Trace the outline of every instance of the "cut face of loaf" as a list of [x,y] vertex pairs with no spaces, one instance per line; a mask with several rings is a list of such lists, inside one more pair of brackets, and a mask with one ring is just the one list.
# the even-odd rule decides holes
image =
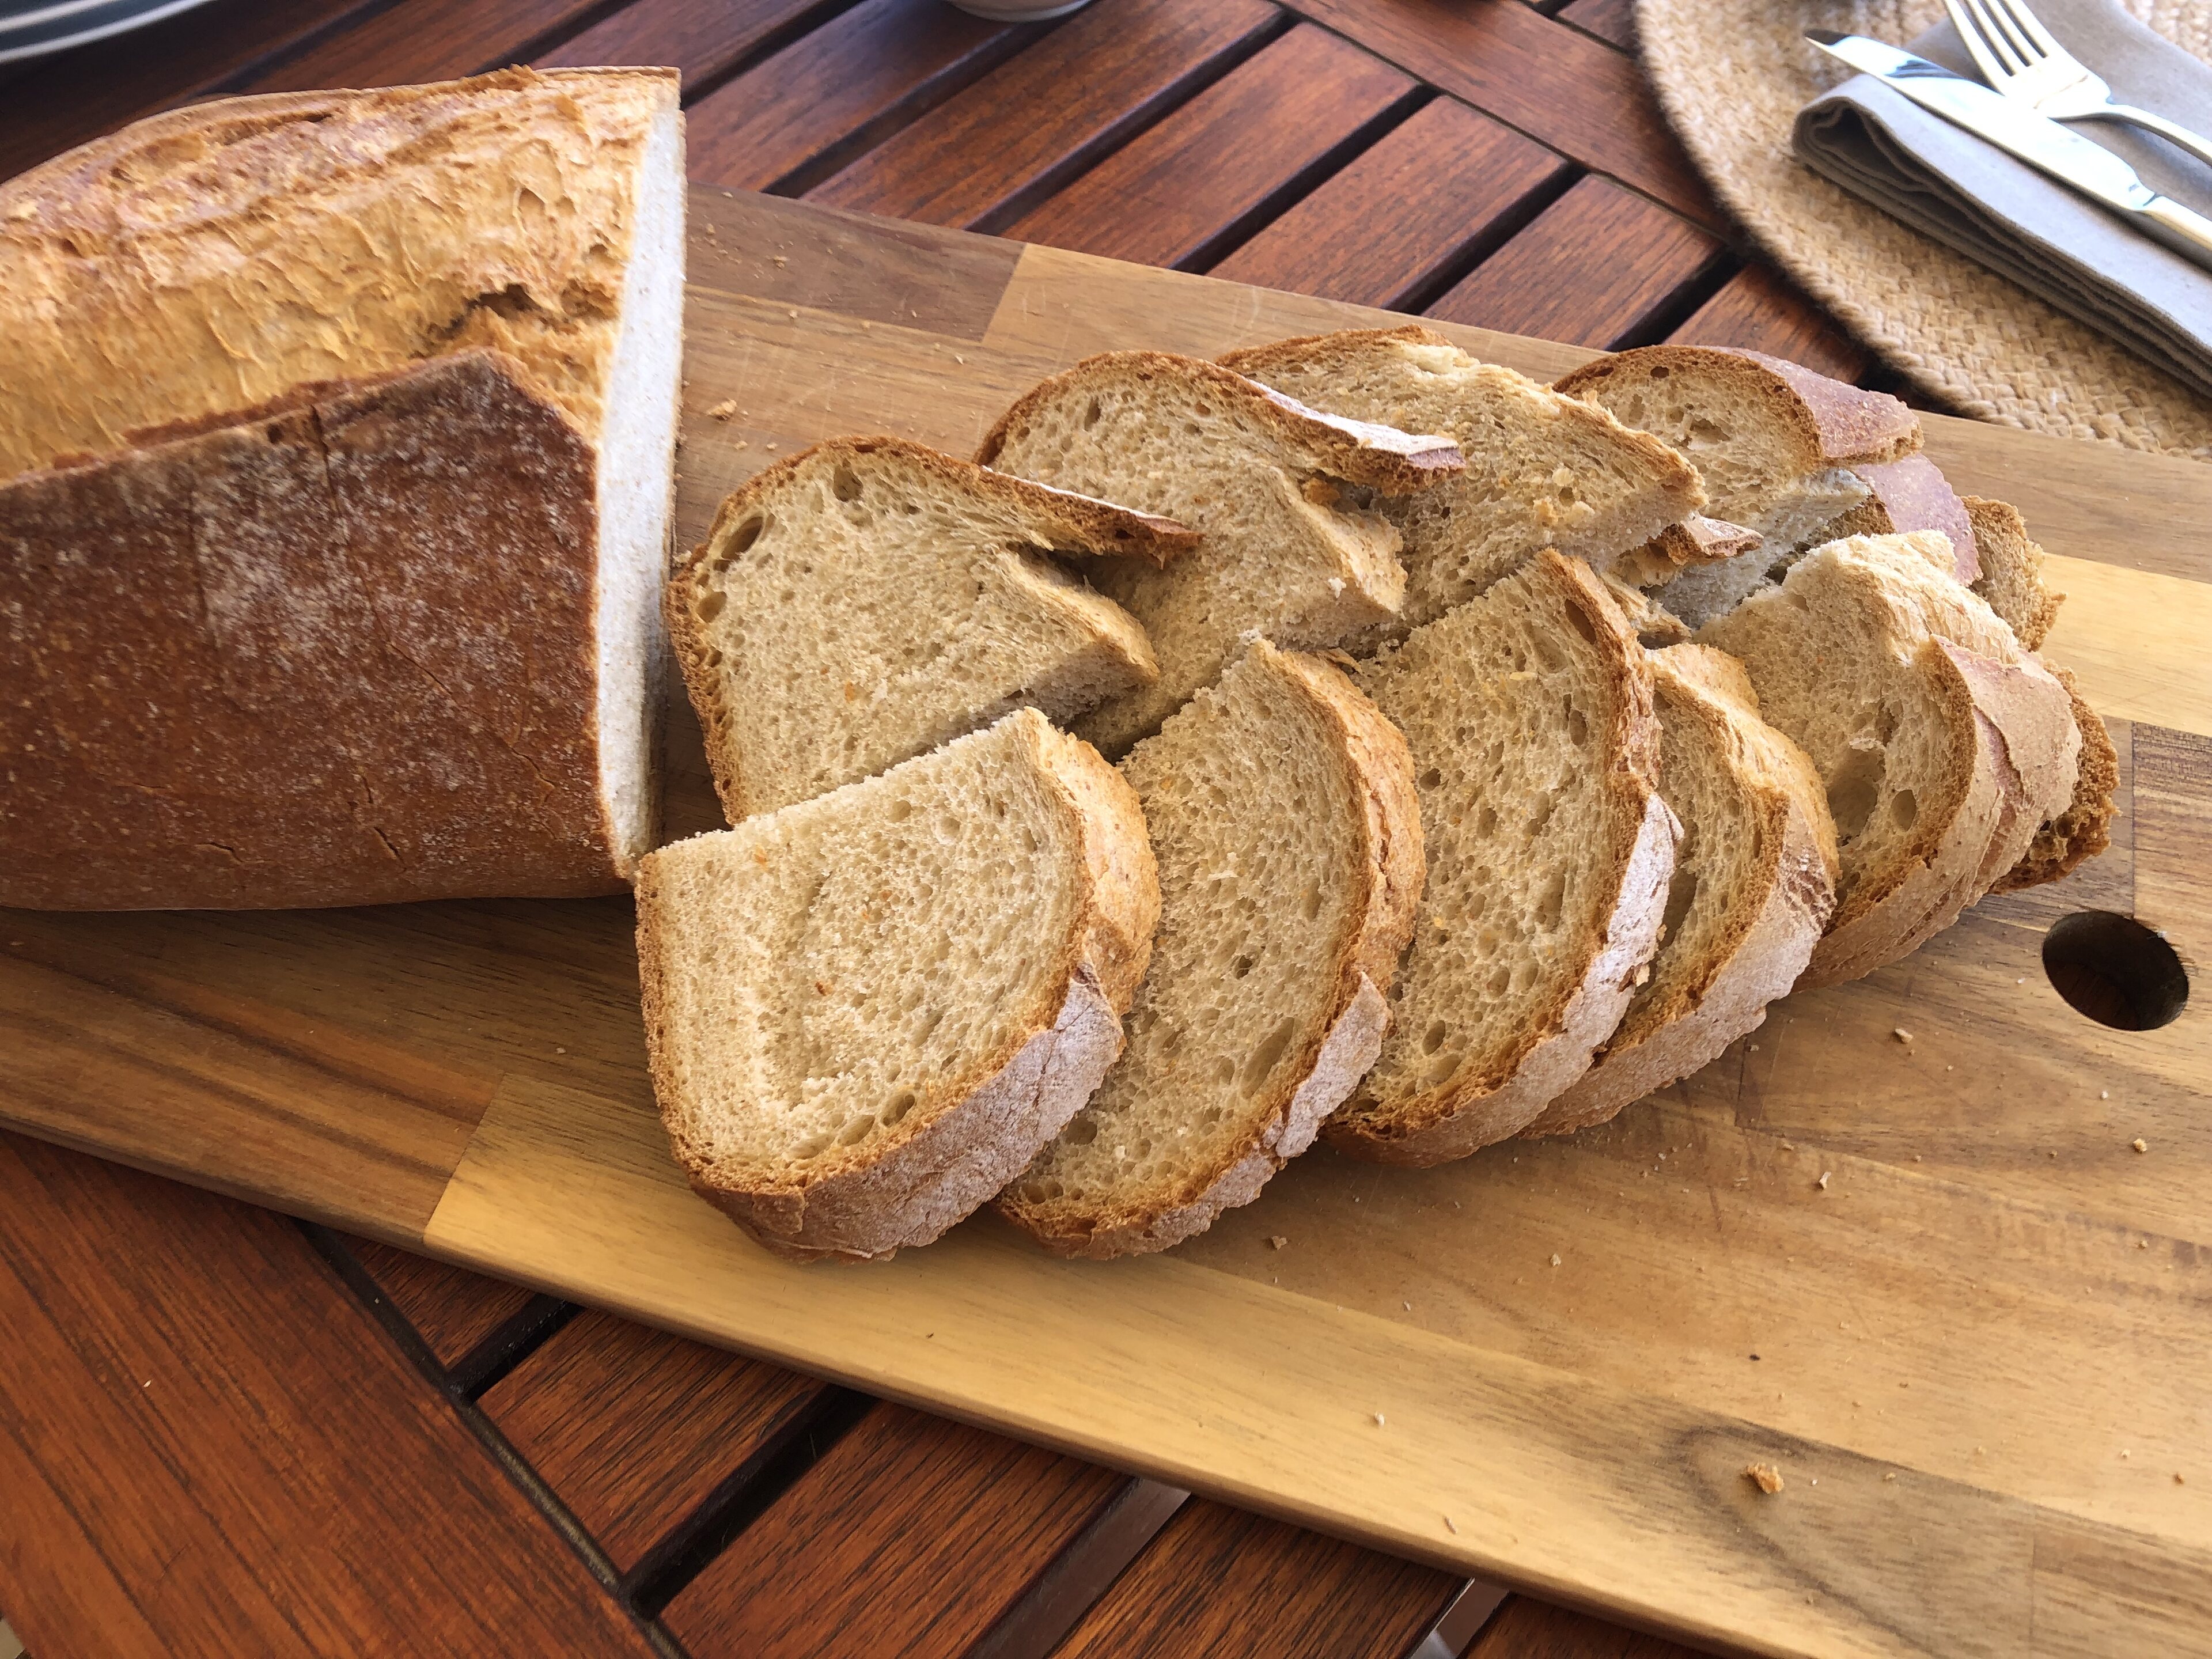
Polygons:
[[834,440],[768,469],[725,501],[709,534],[671,580],[665,602],[672,637],[703,729],[719,793],[732,823],[872,775],[1028,704],[1063,723],[1102,701],[1152,684],[1158,673],[1143,630],[1123,609],[1091,591],[1049,556],[1101,552],[1163,562],[1198,539],[1180,526],[1003,476],[896,438]]
[[1120,1019],[1143,975],[1159,908],[1157,876],[1135,796],[1093,750],[1027,709],[879,776],[663,849],[644,862],[638,884],[640,969],[653,1083],[676,1156],[696,1190],[775,1253],[793,1259],[877,1257],[932,1241],[1015,1177],[1089,1096],[1121,1048]]
[[[151,653],[112,641],[106,685],[126,717],[76,728],[66,767],[44,781],[94,817],[114,779],[144,784],[127,853],[92,858],[57,902],[97,905],[309,904],[616,889],[659,836],[659,732],[665,651],[658,605],[666,562],[681,342],[684,199],[682,117],[672,70],[514,71],[437,86],[219,100],[150,118],[0,185],[0,302],[12,374],[0,410],[0,477],[25,479],[42,543],[64,562],[100,555],[131,586],[206,591],[216,603]],[[343,751],[319,811],[294,811],[278,725]],[[198,675],[234,682],[269,727],[251,731],[183,689]],[[340,663],[404,655],[380,716]],[[451,756],[505,743],[513,752],[483,769],[524,775],[517,805]],[[549,870],[546,842],[572,840],[568,797],[590,795],[593,846]],[[21,617],[33,633],[59,632],[58,588],[34,588]],[[314,419],[341,422],[340,464],[319,477]],[[418,724],[409,684],[428,673],[442,719]],[[542,606],[581,594],[582,614],[550,624]],[[265,456],[252,442],[269,415],[277,421]],[[0,866],[11,862],[13,830],[0,822]],[[27,714],[55,719],[68,693]]]
[[1128,757],[1121,769],[1142,802],[1161,875],[1162,918],[1149,970],[1127,1018],[1128,1048],[1092,1099],[998,1201],[1001,1212],[1056,1254],[1100,1258],[1165,1249],[1205,1229],[1223,1209],[1250,1201],[1285,1160],[1299,1153],[1376,1056],[1387,1018],[1384,996],[1408,937],[1422,878],[1421,834],[1405,741],[1338,670],[1313,656],[1279,652],[1262,640]]
[[1759,718],[1756,698],[1740,664],[1711,647],[1686,643],[1651,653],[1662,740],[1662,794],[1684,828],[1668,896],[1662,944],[1621,1021],[1586,1074],[1543,1110],[1525,1134],[1565,1133],[1606,1121],[1638,1099],[1699,1069],[1764,1020],[1767,1004],[1787,993],[1807,965],[1833,905],[1838,852],[1820,781],[1802,749]]
[[1942,536],[1926,533],[1838,541],[1806,556],[1778,587],[1757,595],[1698,635],[1743,661],[1765,717],[1805,750],[1824,782],[1841,853],[1837,908],[1802,982],[1817,986],[1860,975],[1900,957],[1947,925],[2020,860],[2041,823],[2064,810],[2074,794],[2081,741],[2068,694],[1984,604],[1948,576],[1953,555]]
[[1155,684],[1105,703],[1077,721],[1076,729],[1112,756],[1121,753],[1222,673],[1249,634],[1261,633],[1284,645],[1325,649],[1389,623],[1403,601],[1405,574],[1395,556],[1400,537],[1385,520],[1354,504],[1365,492],[1409,493],[1432,488],[1462,464],[1450,441],[1320,415],[1215,364],[1161,354],[1125,351],[1091,358],[1036,386],[1009,410],[982,444],[977,460],[998,471],[1171,517],[1202,533],[1203,545],[1161,570],[1123,561],[1093,571],[1093,582],[1143,623],[1161,672]]
[[1596,405],[1559,395],[1510,368],[1479,362],[1430,329],[1412,325],[1297,338],[1228,355],[1224,365],[1316,408],[1407,430],[1443,433],[1456,441],[1468,464],[1456,481],[1432,491],[1378,501],[1377,509],[1400,529],[1408,583],[1396,630],[1424,624],[1482,592],[1542,546],[1586,557],[1600,568],[1701,508],[1705,493],[1692,468],[1662,442],[1624,426]]
[[1414,764],[1429,872],[1413,939],[1391,999],[1393,1023],[1376,1066],[1323,1132],[1350,1154],[1391,1163],[1433,1164],[1518,1133],[1583,1073],[1628,1006],[1637,973],[1655,951],[1674,860],[1676,824],[1658,792],[1660,734],[1648,657],[1589,567],[1547,550],[1475,600],[1381,653],[1358,681],[1406,737]]

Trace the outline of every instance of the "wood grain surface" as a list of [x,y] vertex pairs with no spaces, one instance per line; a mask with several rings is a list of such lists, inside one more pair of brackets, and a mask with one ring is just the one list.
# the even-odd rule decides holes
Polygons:
[[[2212,822],[2212,717],[2198,659],[2209,477],[2200,468],[1930,417],[1929,447],[1961,486],[2019,502],[2075,593],[2051,646],[2118,726],[2130,767],[2126,842],[2066,887],[1984,908],[1918,955],[1860,984],[1791,1000],[1716,1066],[1598,1132],[1416,1174],[1309,1155],[1204,1237],[1168,1257],[1103,1266],[1048,1261],[987,1220],[878,1269],[825,1273],[774,1263],[688,1194],[666,1156],[642,1069],[625,905],[510,902],[289,916],[4,917],[0,1105],[11,1121],[750,1352],[1450,1570],[1485,1574],[1700,1640],[1758,1652],[1990,1654],[2212,1650],[2212,1468],[2203,1468],[2211,1047],[2203,1000],[2160,1031],[2112,1032],[2066,1008],[2040,973],[2040,932],[2060,906],[2117,895],[2197,962],[2212,947],[2204,854]],[[720,494],[777,456],[832,432],[885,428],[964,451],[1019,389],[1089,350],[1143,344],[1204,352],[1377,315],[1334,302],[704,189],[696,191],[680,534],[696,535]],[[1477,353],[1550,374],[1584,356],[1570,347],[1456,328]],[[696,750],[672,756],[678,820],[708,821]],[[1741,1474],[1751,1461],[1777,1462],[1786,1489],[1765,1497]]]
[[236,1656],[569,1652],[646,1659],[654,1651],[565,1543],[414,1371],[288,1221],[15,1135],[0,1139],[0,1396],[16,1406],[0,1424],[0,1550],[9,1621],[37,1655],[231,1659]]

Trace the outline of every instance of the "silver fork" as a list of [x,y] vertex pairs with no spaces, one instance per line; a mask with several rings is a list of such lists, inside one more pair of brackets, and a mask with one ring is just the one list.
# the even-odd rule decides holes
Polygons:
[[2124,122],[2154,132],[2212,164],[2212,142],[2155,113],[2114,100],[2108,84],[2069,52],[2041,23],[2024,0],[1945,0],[1946,9],[1978,69],[1994,89],[2054,120],[2106,119]]

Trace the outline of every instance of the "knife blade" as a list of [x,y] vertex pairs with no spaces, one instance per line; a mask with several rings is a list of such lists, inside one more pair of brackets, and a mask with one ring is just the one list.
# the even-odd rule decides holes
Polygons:
[[2148,234],[2207,269],[2212,269],[2212,221],[2147,186],[2126,161],[2087,138],[1984,86],[1916,55],[1870,38],[1824,29],[1807,31],[1806,39],[1854,69],[1875,76],[1908,99],[2129,219]]

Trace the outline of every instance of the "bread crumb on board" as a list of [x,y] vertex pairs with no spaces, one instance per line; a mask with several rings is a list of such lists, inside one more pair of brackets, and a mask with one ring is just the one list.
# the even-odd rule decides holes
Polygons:
[[1832,1173],[1828,1171],[1823,1171],[1815,1183],[1819,1188],[1824,1191],[1828,1188]]
[[1269,1242],[1270,1245],[1273,1249],[1279,1250],[1286,1247],[1289,1241],[1285,1236],[1270,1236]]
[[1778,1468],[1771,1463],[1755,1462],[1746,1465],[1742,1474],[1753,1483],[1763,1494],[1771,1495],[1783,1492],[1784,1480]]
[[1905,1027],[1893,1028],[1892,1036],[1899,1042],[1910,1046],[1914,1041],[1913,1034]]
[[1374,1423],[1379,1427],[1386,1425],[1386,1419],[1384,1413],[1379,1412],[1372,1413]]
[[[1447,1514],[1443,1516],[1444,1524],[1449,1531],[1456,1535],[1459,1531],[1452,1517]],[[2175,1478],[2178,1483],[2180,1478],[2178,1474]]]
[[2147,1142],[2142,1137],[2137,1137],[2131,1143],[2133,1150],[2138,1153],[2147,1153],[2148,1149]]
[[733,399],[726,399],[713,406],[707,411],[710,417],[721,422],[726,422],[733,418],[738,411]]

